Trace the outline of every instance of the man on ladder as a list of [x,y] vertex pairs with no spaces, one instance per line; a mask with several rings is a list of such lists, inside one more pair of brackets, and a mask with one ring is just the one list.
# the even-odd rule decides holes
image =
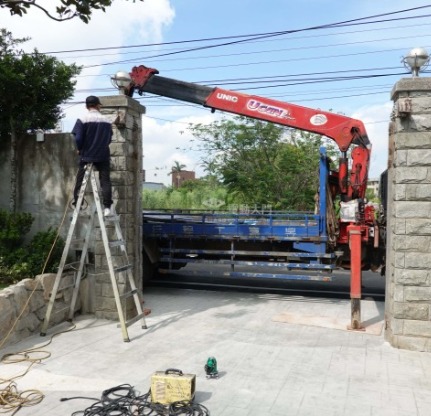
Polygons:
[[[56,278],[52,290],[41,332],[42,337],[46,334],[58,292],[72,286],[65,286],[61,284],[68,255],[87,185],[90,184],[94,199],[94,203],[82,249],[81,257],[73,285],[73,293],[69,310],[69,320],[72,321],[90,241],[96,215],[98,219],[111,283],[124,341],[129,342],[127,327],[137,321],[142,319],[142,328],[146,329],[145,316],[151,313],[151,309],[142,309],[142,299],[135,283],[132,271],[132,266],[128,259],[125,241],[122,234],[119,217],[115,212],[115,206],[111,212],[112,198],[112,188],[110,178],[110,154],[109,147],[112,137],[112,129],[111,124],[100,112],[101,103],[98,97],[90,96],[85,100],[88,111],[87,116],[77,121],[73,130],[80,158],[79,169],[75,183],[73,204],[75,208]],[[137,315],[126,321],[120,299],[133,296]],[[120,295],[117,280],[123,273],[131,290]],[[109,240],[105,222],[111,222],[114,226],[116,240]],[[114,264],[111,247],[119,249],[122,259],[119,266]],[[103,213],[93,166],[99,171],[100,186],[102,190],[103,206]]]
[[88,96],[86,99],[86,106],[88,113],[83,117],[77,120],[71,134],[74,134],[78,153],[80,157],[79,168],[77,175],[73,194],[74,198],[72,205],[75,207],[78,200],[78,196],[84,177],[86,164],[92,163],[95,168],[99,171],[99,177],[102,194],[104,210],[104,216],[111,216],[112,194],[112,187],[110,177],[110,151],[109,146],[112,139],[112,127],[110,121],[100,113],[101,104],[99,98],[95,96]]

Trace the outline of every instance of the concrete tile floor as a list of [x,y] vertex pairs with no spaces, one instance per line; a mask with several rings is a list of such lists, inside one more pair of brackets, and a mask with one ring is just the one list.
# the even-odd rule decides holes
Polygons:
[[[206,406],[213,416],[406,416],[431,416],[431,354],[394,349],[383,339],[383,331],[354,332],[343,329],[350,321],[350,306],[349,301],[233,292],[219,292],[153,288],[145,292],[146,306],[153,310],[147,318],[148,329],[142,330],[138,322],[129,328],[130,343],[123,342],[120,330],[114,322],[98,320],[91,316],[81,316],[76,319],[76,329],[54,337],[51,343],[41,349],[50,353],[50,357],[32,366],[26,375],[16,379],[18,390],[37,389],[46,395],[40,404],[19,410],[18,416],[60,416],[83,410],[94,402],[82,399],[61,402],[59,398],[80,396],[100,398],[103,390],[125,383],[131,384],[138,392],[145,393],[150,389],[152,373],[176,367],[187,373],[196,374],[196,401]],[[383,303],[362,301],[362,319],[370,325],[378,325],[383,320]],[[0,354],[35,347],[50,340],[36,335],[4,350]],[[28,367],[28,363],[0,365],[0,377],[4,379],[23,373]],[[219,379],[206,379],[204,366],[209,355],[217,358],[220,375]],[[67,323],[50,329],[49,335],[67,328]],[[280,316],[291,317],[283,320]]]

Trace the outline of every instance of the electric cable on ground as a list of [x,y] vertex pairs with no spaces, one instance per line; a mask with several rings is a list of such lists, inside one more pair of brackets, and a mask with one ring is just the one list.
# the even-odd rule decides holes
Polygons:
[[210,412],[204,405],[187,400],[174,402],[169,405],[165,405],[151,402],[150,395],[150,391],[142,395],[137,395],[133,387],[129,384],[122,384],[103,391],[100,399],[89,397],[78,396],[66,398],[61,398],[60,401],[65,401],[77,399],[86,399],[96,401],[94,403],[83,410],[73,412],[71,416],[109,416],[113,415],[118,416],[209,416]]
[[[75,324],[70,328],[52,335],[50,339],[44,344],[40,346],[18,352],[4,354],[0,360],[0,364],[8,364],[28,362],[31,363],[23,373],[7,379],[0,378],[0,414],[12,412],[11,416],[15,415],[22,407],[29,407],[40,403],[43,399],[44,395],[41,391],[34,389],[27,390],[20,392],[17,387],[15,380],[26,375],[34,364],[40,363],[45,359],[49,358],[51,354],[40,349],[51,343],[53,338],[58,335],[75,329]],[[35,285],[29,296],[17,317],[4,338],[0,341],[0,349],[4,346],[24,313],[32,297],[39,286],[40,281],[36,281]],[[41,274],[44,273],[58,239],[67,214],[69,204],[66,204],[66,208],[59,226],[55,237],[42,268]],[[37,355],[32,358],[32,354]]]

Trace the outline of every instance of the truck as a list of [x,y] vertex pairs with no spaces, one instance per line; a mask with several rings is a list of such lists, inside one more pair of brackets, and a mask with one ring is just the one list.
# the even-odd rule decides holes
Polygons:
[[[363,123],[359,120],[342,115],[297,105],[259,96],[162,77],[158,70],[141,65],[134,67],[130,73],[131,83],[126,92],[131,98],[136,91],[139,95],[152,94],[201,105],[215,111],[220,111],[248,117],[322,135],[335,141],[340,153],[337,169],[331,170],[325,148],[320,149],[318,201],[315,212],[221,212],[217,211],[197,212],[174,210],[170,212],[143,212],[143,248],[147,271],[177,269],[191,263],[224,264],[231,268],[227,276],[298,280],[330,280],[334,269],[340,267],[351,270],[351,299],[361,299],[361,274],[363,270],[384,271],[385,257],[385,218],[378,213],[374,205],[367,202],[366,191],[372,146]],[[251,266],[252,270],[243,272],[244,266]],[[277,273],[267,272],[277,269]]]

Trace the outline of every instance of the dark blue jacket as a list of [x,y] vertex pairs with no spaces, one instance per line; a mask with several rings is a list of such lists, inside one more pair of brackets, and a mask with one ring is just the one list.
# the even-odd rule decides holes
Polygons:
[[79,151],[81,162],[102,162],[110,160],[110,152],[109,147],[112,137],[112,129],[111,124],[100,112],[95,109],[90,109],[85,117],[77,120],[71,134],[74,134],[77,148]]

